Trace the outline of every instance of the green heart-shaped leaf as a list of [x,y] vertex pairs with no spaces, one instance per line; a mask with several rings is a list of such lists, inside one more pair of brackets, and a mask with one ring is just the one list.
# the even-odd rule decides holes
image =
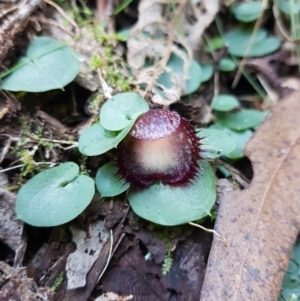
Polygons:
[[14,66],[0,76],[2,80],[0,83],[0,88],[5,90],[14,91],[42,92],[54,89],[61,89],[72,81],[73,81],[79,72],[80,68],[80,61],[75,57],[74,52],[70,47],[60,42],[48,37],[39,37],[33,40],[27,50],[25,57],[21,57]]
[[219,64],[219,70],[222,71],[227,72],[235,70],[237,66],[235,62],[232,59],[228,58],[222,58]]
[[55,167],[51,168],[39,173],[27,182],[20,190],[17,195],[16,202],[16,206],[17,218],[22,220],[30,225],[42,227],[47,227],[60,225],[68,222],[78,216],[90,203],[95,192],[94,181],[89,177],[85,175],[78,175],[79,171],[78,165],[72,162],[68,162]]
[[186,86],[185,91],[183,95],[188,95],[194,93],[200,86],[203,81],[208,80],[205,78],[209,77],[208,73],[210,72],[209,67],[205,70],[205,72],[204,74],[201,65],[194,60],[192,60],[191,63],[189,70],[189,77],[186,83]]
[[[186,85],[185,90],[183,95],[187,95],[192,93],[196,91],[200,86],[203,80],[202,68],[201,67],[196,61],[192,60],[188,72],[188,80],[186,81]],[[178,75],[181,76],[183,75],[183,71],[184,63],[183,59],[174,53],[172,53],[168,62],[167,65],[172,71],[173,72]],[[159,77],[157,81],[159,84],[169,89],[173,88],[174,83],[171,81],[171,77],[169,72],[163,72]],[[209,70],[206,71],[209,72]]]
[[288,15],[297,14],[300,12],[300,3],[296,2],[297,1],[281,0],[276,0],[276,4],[279,10]]
[[258,111],[251,109],[243,109],[235,113],[231,113],[217,112],[215,113],[217,120],[223,127],[239,131],[255,127],[258,124],[265,118],[268,113],[268,111]]
[[235,149],[236,145],[234,140],[225,132],[221,130],[207,128],[205,129],[200,129],[197,135],[200,138],[202,138],[201,143],[201,152],[200,154],[202,158],[207,159],[213,159],[222,156],[226,156]]
[[221,111],[230,111],[238,107],[239,106],[239,102],[237,98],[235,96],[228,94],[220,94],[215,97],[214,97],[212,101],[212,105],[211,105],[214,110]]
[[130,184],[125,182],[125,180],[120,176],[116,174],[117,170],[117,168],[111,161],[103,166],[99,169],[96,175],[96,180],[95,178],[96,186],[97,188],[102,197],[112,197],[120,194],[125,191],[129,188]]
[[205,63],[204,65],[204,63],[200,63],[201,71],[202,69],[201,78],[201,83],[204,82],[208,81],[212,76],[214,71],[213,66],[210,64]]
[[132,189],[129,191],[128,198],[131,206],[135,213],[141,217],[152,222],[162,225],[171,226],[183,224],[200,219],[210,214],[210,211],[216,199],[216,194],[215,177],[209,162],[201,162],[202,169],[199,171],[200,175],[188,185],[183,187],[173,187],[168,185],[164,185],[160,183],[155,184],[146,189],[136,191]]
[[105,130],[101,124],[93,125],[86,129],[81,135],[78,142],[79,150],[81,153],[87,156],[96,156],[102,154],[115,147],[122,141],[131,129],[134,123],[135,122],[131,122],[128,126],[121,131],[116,132]]
[[[271,36],[267,37],[267,32],[263,29],[259,29],[256,33],[254,38],[249,52],[247,52],[249,57],[258,57],[266,55],[275,51],[280,48],[281,42],[277,37]],[[231,55],[241,57],[245,56],[247,50],[249,45],[253,30],[251,29],[243,29],[235,29],[231,31],[225,35],[225,39],[228,46],[228,51]]]
[[117,94],[112,98],[106,101],[102,107],[100,113],[100,122],[102,126],[106,129],[110,131],[119,131],[125,128],[133,122],[142,114],[149,110],[149,106],[147,102],[143,98],[137,94],[132,92],[126,92]]
[[235,16],[236,19],[243,22],[251,22],[257,19],[259,16],[262,9],[262,4],[264,4],[260,1],[253,1],[251,2],[247,2],[235,4],[233,7],[233,12]]
[[254,133],[251,130],[237,131],[232,130],[224,127],[217,123],[217,124],[212,125],[208,128],[212,129],[216,129],[221,130],[223,131],[235,141],[235,147],[230,153],[226,154],[227,157],[231,159],[236,159],[243,158],[244,156],[244,148],[246,144]]

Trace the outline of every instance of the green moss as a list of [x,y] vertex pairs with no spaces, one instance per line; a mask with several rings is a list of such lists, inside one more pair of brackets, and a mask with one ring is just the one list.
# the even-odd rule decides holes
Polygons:
[[64,272],[60,272],[57,277],[52,286],[51,285],[51,290],[54,291],[58,290],[57,289],[61,284],[63,280],[64,276]]
[[163,275],[164,275],[168,274],[172,266],[173,258],[172,260],[171,253],[171,243],[168,243],[168,249],[165,257],[164,260],[162,267],[162,271]]
[[102,66],[103,65],[103,61],[99,55],[98,54],[94,54],[91,58],[89,62],[89,64],[92,70],[94,70]]
[[[99,25],[95,26],[92,28],[94,36],[97,41],[101,46],[103,53],[104,57],[97,55],[93,55],[90,61],[91,69],[94,70],[100,66],[104,77],[108,84],[110,86],[119,92],[124,91],[122,92],[131,91],[131,83],[134,78],[130,76],[126,77],[121,70],[125,72],[126,63],[124,59],[117,54],[115,50],[118,42],[124,39],[118,34],[114,34],[106,33],[100,23]],[[127,71],[128,75],[130,73]]]

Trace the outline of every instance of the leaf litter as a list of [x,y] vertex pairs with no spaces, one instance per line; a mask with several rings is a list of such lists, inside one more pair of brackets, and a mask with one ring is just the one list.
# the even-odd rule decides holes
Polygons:
[[[152,100],[154,103],[166,106],[178,101],[184,93],[186,86],[186,82],[189,78],[188,70],[191,64],[192,52],[199,45],[194,43],[200,38],[205,26],[206,27],[214,18],[201,19],[201,15],[192,2],[186,0],[181,2],[176,10],[170,6],[168,1],[154,0],[156,1],[141,0],[139,6],[139,18],[137,23],[131,30],[127,44],[128,49],[127,60],[135,77],[135,83],[138,85],[146,84],[146,93],[152,92]],[[183,68],[182,73],[177,74],[168,68],[167,64],[171,56],[171,52],[175,54],[183,61]],[[158,77],[164,72],[168,72],[172,85],[170,88],[157,82]],[[217,11],[218,1],[212,1],[210,5],[207,5],[209,11],[213,16]],[[191,17],[196,20],[193,25],[189,25]],[[194,36],[197,31],[197,37]]]
[[[263,125],[255,134],[245,151],[253,165],[255,175],[250,187],[233,175],[234,181],[228,181],[220,194],[216,230],[226,238],[228,245],[226,249],[220,239],[214,239],[202,293],[201,300],[276,300],[282,279],[299,227],[299,191],[295,183],[298,177],[299,125],[295,115],[299,110],[297,94],[279,102]],[[54,229],[50,237],[41,239],[45,244],[37,251],[28,246],[26,258],[33,256],[28,266],[29,274],[40,287],[57,286],[55,300],[87,300],[91,294],[98,300],[172,300],[184,296],[185,300],[199,300],[210,243],[210,235],[196,232],[186,234],[171,243],[174,249],[170,250],[172,261],[171,270],[166,276],[162,274],[161,267],[169,245],[153,231],[145,231],[146,225],[128,211],[128,207],[123,198],[105,201],[96,197],[93,202],[71,227],[77,228],[80,224],[82,238],[76,243],[84,245],[90,241],[88,225],[99,219],[104,219],[106,227],[114,229],[113,251],[107,242],[97,257],[93,259],[93,266],[81,276],[86,278],[86,286],[68,291],[66,277],[58,281],[65,268],[68,254],[77,254],[69,232],[64,226]],[[127,62],[131,68],[127,71],[123,64],[113,63],[123,76],[134,75],[133,88],[151,98],[154,107],[161,106],[176,108],[195,124],[209,124],[214,120],[209,101],[220,89],[222,93],[228,93],[221,75],[223,86],[218,87],[219,72],[215,71],[214,86],[210,83],[186,101],[179,101],[185,90],[189,67],[193,58],[202,54],[199,50],[202,45],[202,35],[215,18],[220,9],[219,0],[186,1],[170,3],[166,0],[140,0],[139,5],[139,16],[136,24],[131,30],[127,45]],[[267,90],[271,100],[275,102],[292,90],[298,90],[297,78],[292,76],[285,80],[274,62],[297,66],[297,59],[282,49],[267,57],[249,60],[244,65],[259,75],[258,79]],[[100,91],[107,99],[103,83],[105,67],[100,67],[100,73],[90,70],[88,60],[94,52],[105,58],[105,43],[93,42],[94,34],[89,28],[82,31],[83,39],[78,41],[77,49],[84,53],[85,69],[79,81],[81,85],[92,91]],[[11,211],[14,194],[10,193],[11,198],[7,203],[10,212],[9,222],[0,224],[1,241],[21,255],[14,257],[14,265],[21,264],[26,243],[22,235],[23,225],[16,221]],[[177,74],[167,65],[172,54],[176,54],[183,62],[182,72]],[[4,110],[1,118],[6,117],[0,133],[11,132],[6,118],[15,118],[16,110],[11,114]],[[164,71],[170,75],[172,89],[156,81]],[[104,278],[97,284],[99,274],[107,265],[111,252],[113,256]],[[106,158],[91,160],[88,166],[100,166]],[[5,152],[2,159],[13,161],[11,152]],[[31,13],[38,1],[28,1]],[[254,101],[252,106],[262,108],[266,101],[265,97],[263,104]],[[127,279],[132,275],[131,280],[136,279],[137,288]],[[224,56],[223,49],[213,58]],[[52,156],[51,160],[58,162],[61,158]],[[25,227],[29,232],[29,243],[32,238],[30,228]],[[4,35],[0,29],[0,46]],[[10,172],[11,180],[15,181],[15,174]],[[51,114],[56,115],[57,109],[52,108]],[[115,54],[119,51],[114,40]],[[237,189],[237,185],[244,186],[244,190]],[[208,35],[216,33],[209,28]],[[59,37],[56,31],[54,38],[65,40]],[[298,192],[298,201],[292,202]],[[35,284],[29,281],[30,286],[36,289]],[[52,294],[48,293],[48,300],[52,300]],[[66,24],[57,22],[59,28]],[[10,237],[9,233],[14,233],[15,238]],[[244,155],[240,148],[239,157]],[[71,133],[76,135],[77,127]],[[72,28],[67,29],[72,36]],[[121,57],[125,49],[121,47]],[[21,283],[14,280],[10,284]],[[8,224],[11,232],[6,231]],[[93,116],[88,122],[93,123]],[[114,86],[115,93],[119,87]],[[87,117],[80,115],[81,120]],[[37,18],[38,23],[43,19]]]

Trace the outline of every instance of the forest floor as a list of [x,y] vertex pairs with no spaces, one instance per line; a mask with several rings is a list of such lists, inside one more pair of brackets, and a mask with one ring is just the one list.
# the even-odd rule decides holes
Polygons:
[[[154,301],[245,301],[300,301],[300,189],[300,91],[299,67],[300,59],[300,4],[293,0],[235,2],[214,0],[149,0],[115,1],[7,0],[0,3],[0,300],[111,301],[115,300]],[[129,144],[142,115],[155,109],[171,111],[181,124],[189,124],[181,131],[185,145],[166,139],[169,149],[159,148],[161,137],[154,142],[158,150],[148,161],[172,165],[176,159],[189,165],[191,176],[183,185],[173,185],[157,175],[158,181],[142,189],[134,187],[144,176],[131,170],[119,174],[124,158],[131,157],[130,162],[136,160]],[[198,150],[198,142],[201,152],[194,157],[184,156]],[[154,124],[154,133],[161,124]],[[191,148],[183,154],[184,147]]]

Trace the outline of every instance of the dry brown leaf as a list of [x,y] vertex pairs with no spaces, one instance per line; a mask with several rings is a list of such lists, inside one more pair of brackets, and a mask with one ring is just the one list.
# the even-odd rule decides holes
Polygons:
[[[139,85],[143,84],[147,85],[147,92],[151,91],[153,95],[152,101],[157,104],[163,105],[167,106],[179,100],[184,93],[186,82],[189,77],[188,72],[192,57],[192,51],[199,46],[204,28],[209,25],[218,9],[219,0],[208,1],[204,1],[200,10],[192,0],[174,1],[174,5],[168,0],[141,0],[139,6],[139,17],[138,21],[131,31],[127,44],[128,48],[127,59],[135,79],[135,84]],[[183,61],[183,73],[175,73],[166,66],[172,52],[178,55]],[[169,73],[171,77],[171,87],[157,83],[156,81],[163,72]]]
[[109,231],[104,227],[104,222],[99,220],[97,223],[91,224],[89,228],[89,233],[86,232],[72,225],[70,227],[71,233],[72,231],[73,240],[76,244],[77,248],[76,251],[70,254],[67,259],[66,267],[68,282],[68,289],[74,289],[86,286],[86,277],[91,268],[99,256],[99,255],[107,241],[109,236]]
[[[142,0],[139,5],[139,20],[132,30],[127,43],[128,49],[127,60],[136,79],[135,84],[148,84],[147,89],[153,93],[152,102],[163,105],[168,105],[179,100],[185,89],[185,83],[188,78],[188,68],[190,64],[189,55],[191,54],[190,49],[184,42],[177,29],[175,21],[177,11],[174,13],[169,2],[158,0]],[[176,53],[183,61],[183,74],[175,74],[167,69],[166,65],[171,54],[171,52]],[[172,89],[161,85],[154,84],[159,76],[164,71],[171,74]],[[176,45],[173,42],[180,44],[187,50],[189,54],[183,51]],[[153,62],[151,66],[146,66],[147,61]],[[184,21],[178,20],[179,24]]]
[[200,300],[205,301],[276,301],[279,292],[283,275],[287,267],[293,246],[300,228],[300,190],[299,186],[300,172],[300,101],[299,103],[300,93],[296,92],[281,101],[271,112],[266,120],[253,137],[246,147],[245,152],[252,162],[254,171],[254,177],[249,188],[242,191],[233,191],[227,194],[221,203],[216,223],[216,230],[227,239],[228,247],[225,247],[220,239],[215,239],[212,246]]

